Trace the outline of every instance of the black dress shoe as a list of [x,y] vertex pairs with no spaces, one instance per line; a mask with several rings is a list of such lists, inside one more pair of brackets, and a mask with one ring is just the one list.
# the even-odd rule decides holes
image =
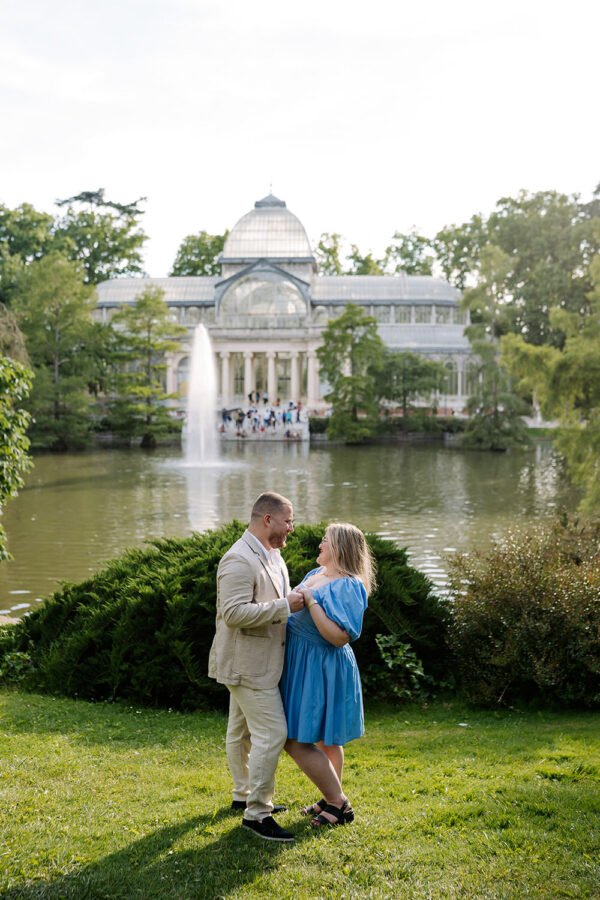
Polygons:
[[280,842],[294,842],[294,835],[280,827],[271,816],[267,816],[262,821],[242,819],[242,827],[247,829],[257,836],[265,840]]
[[[237,800],[233,800],[231,804],[231,810],[242,811],[246,809],[247,807],[246,801]],[[282,812],[286,812],[288,808],[285,805],[279,804],[273,806],[272,814],[277,814]]]

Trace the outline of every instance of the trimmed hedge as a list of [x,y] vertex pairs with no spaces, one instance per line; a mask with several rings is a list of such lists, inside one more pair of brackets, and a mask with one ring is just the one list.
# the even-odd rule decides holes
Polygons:
[[[170,539],[153,542],[145,549],[128,551],[86,582],[65,585],[42,606],[15,626],[0,630],[0,678],[37,690],[94,700],[124,699],[135,703],[180,708],[222,707],[227,699],[226,690],[207,677],[208,656],[214,633],[216,590],[216,571],[220,558],[245,529],[243,524],[235,521],[225,526],[184,539]],[[361,638],[354,646],[368,692],[370,683],[378,691],[396,679],[396,696],[400,696],[403,677],[414,688],[415,666],[420,665],[430,683],[446,671],[445,647],[446,611],[426,577],[408,565],[405,551],[372,534],[368,540],[377,560],[379,587],[372,597]],[[284,552],[293,586],[314,566],[324,525],[298,526]],[[397,669],[382,679],[387,664],[375,638],[383,633],[402,638],[409,648],[407,673]]]
[[514,531],[487,552],[458,556],[452,564],[451,579],[454,602],[449,637],[467,698],[479,704],[490,705],[526,700],[564,706],[574,705],[595,708],[600,707],[600,522],[563,519],[539,525],[527,531]]

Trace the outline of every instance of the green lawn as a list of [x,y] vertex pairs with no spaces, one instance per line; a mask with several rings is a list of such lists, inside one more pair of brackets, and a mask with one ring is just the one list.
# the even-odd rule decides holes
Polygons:
[[315,833],[299,814],[299,806],[318,797],[287,757],[280,762],[276,800],[289,802],[291,811],[278,818],[298,838],[293,846],[264,843],[239,828],[239,817],[228,812],[230,786],[224,751],[225,717],[218,714],[184,714],[104,704],[100,705],[5,690],[0,692],[0,896],[72,898],[309,898],[600,897],[600,715],[588,713],[480,712],[455,704],[372,709],[367,718],[367,736],[348,747],[345,786],[358,815],[354,825]]

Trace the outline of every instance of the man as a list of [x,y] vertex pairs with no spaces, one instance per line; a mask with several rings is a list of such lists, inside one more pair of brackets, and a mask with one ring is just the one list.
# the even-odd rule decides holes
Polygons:
[[230,694],[230,703],[226,750],[233,781],[233,809],[244,809],[243,826],[263,839],[286,842],[293,841],[293,835],[279,826],[272,817],[275,772],[279,756],[287,737],[287,727],[278,685],[283,666],[287,617],[304,606],[302,594],[290,591],[288,571],[280,553],[293,529],[293,509],[289,500],[274,492],[260,494],[254,504],[248,529],[221,559],[217,575],[217,599],[216,632],[209,658],[209,676],[226,685]]

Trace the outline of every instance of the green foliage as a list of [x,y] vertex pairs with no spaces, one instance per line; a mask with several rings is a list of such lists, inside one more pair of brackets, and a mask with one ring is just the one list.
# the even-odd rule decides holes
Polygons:
[[107,278],[140,273],[142,269],[141,248],[147,237],[139,227],[139,219],[143,212],[138,206],[144,198],[128,204],[106,200],[103,189],[81,193],[65,200],[56,201],[59,207],[66,207],[64,213],[57,217],[37,211],[30,204],[24,203],[12,210],[0,205],[0,301],[10,304],[17,289],[20,276],[29,265],[51,253],[58,252],[73,262],[79,263],[86,283],[96,284]]
[[371,694],[383,700],[415,700],[424,695],[425,675],[422,664],[414,650],[409,644],[401,641],[397,635],[380,635],[375,640],[380,652],[382,663],[368,665],[361,673],[361,680],[367,696]]
[[325,275],[339,275],[344,274],[341,258],[341,235],[336,233],[323,233],[316,248],[315,253],[320,274]]
[[138,224],[143,212],[138,206],[146,199],[141,198],[127,205],[105,199],[103,189],[84,192],[64,200],[57,201],[57,206],[66,208],[64,214],[56,220],[54,231],[55,247],[70,259],[79,262],[83,269],[85,282],[93,285],[110,278],[142,273],[142,261],[141,249],[147,237]]
[[56,449],[78,448],[85,444],[90,430],[90,415],[91,399],[88,387],[94,376],[93,358],[86,350],[95,340],[96,326],[91,319],[95,301],[93,287],[84,284],[81,267],[55,251],[28,265],[22,274],[13,305],[21,329],[26,339],[28,352],[35,375],[32,392],[27,406],[33,417],[31,435],[34,446]]
[[372,434],[378,420],[378,409],[375,399],[376,387],[375,370],[380,366],[384,348],[383,342],[378,334],[376,319],[367,315],[357,306],[350,304],[339,317],[329,323],[322,333],[323,342],[317,353],[322,374],[329,384],[330,390],[326,397],[332,404],[332,413],[327,433],[333,438],[341,438],[350,442],[360,441]]
[[0,356],[6,356],[17,362],[27,365],[29,360],[25,342],[25,338],[18,325],[16,316],[10,309],[0,302]]
[[[186,539],[154,542],[149,549],[130,551],[108,564],[104,570],[81,584],[67,585],[0,639],[0,668],[6,672],[22,661],[25,684],[36,689],[96,700],[121,698],[138,703],[171,707],[200,708],[223,705],[227,692],[207,677],[208,656],[214,633],[217,569],[220,558],[245,529],[237,521],[227,526]],[[379,587],[372,597],[362,636],[354,647],[361,668],[382,663],[376,639],[384,631],[395,634],[411,646],[405,660],[412,672],[419,657],[428,675],[437,676],[444,659],[445,611],[432,593],[430,581],[407,564],[406,552],[375,536],[368,537],[379,565]],[[296,585],[314,565],[324,525],[298,526],[285,551],[292,585]]]
[[407,235],[399,232],[394,233],[391,244],[386,248],[383,266],[386,272],[391,272],[395,274],[420,275],[432,276],[435,256],[432,251],[433,243],[430,239],[418,234],[414,228]]
[[531,392],[537,399],[545,416],[557,419],[560,425],[555,443],[556,448],[564,456],[569,474],[575,484],[583,489],[582,510],[587,513],[600,511],[600,255],[597,255],[590,268],[590,279],[594,287],[587,295],[587,305],[579,314],[556,308],[550,313],[550,324],[562,334],[561,347],[530,345],[519,335],[506,335],[501,344],[503,363],[519,381],[522,390]]
[[520,700],[535,699],[569,706],[575,704],[598,708],[600,701],[600,522],[569,520],[545,524],[524,532],[514,531],[488,551],[457,556],[453,562],[451,582],[454,599],[450,629],[450,643],[456,656],[466,694],[470,700],[485,704],[510,703]]
[[309,417],[309,429],[311,434],[323,434],[327,432],[327,430],[329,419],[328,417]]
[[[31,373],[20,364],[7,357],[0,356],[0,515],[7,499],[15,496],[23,483],[22,474],[28,470],[32,464],[27,452],[29,448],[29,441],[26,435],[30,417],[21,407],[31,387]],[[3,528],[0,524],[0,560],[10,558],[6,546],[6,536]]]
[[445,227],[436,234],[433,243],[438,263],[446,280],[460,290],[464,290],[467,285],[477,271],[481,252],[488,239],[485,220],[479,214],[473,216],[468,222],[458,226],[454,225]]
[[112,322],[118,337],[119,371],[115,379],[116,392],[110,403],[109,422],[115,433],[125,437],[142,436],[142,446],[150,447],[155,445],[157,436],[175,431],[180,425],[171,415],[165,403],[176,396],[165,392],[164,381],[166,368],[165,353],[179,349],[178,339],[187,329],[172,321],[169,309],[164,300],[164,293],[160,288],[149,287],[140,293],[133,306],[121,309],[113,318]]
[[184,238],[178,249],[177,254],[170,273],[171,276],[217,276],[221,274],[220,255],[222,254],[228,231],[220,235],[213,235],[201,230],[197,235],[189,235]]
[[52,249],[53,241],[52,227],[53,219],[51,215],[37,211],[30,204],[24,203],[12,210],[0,204],[0,302],[10,305],[17,288],[18,280],[25,266],[33,261],[41,258]]
[[377,399],[402,406],[403,417],[407,417],[412,404],[417,398],[429,400],[446,373],[443,364],[413,353],[385,350],[379,365],[375,371]]

